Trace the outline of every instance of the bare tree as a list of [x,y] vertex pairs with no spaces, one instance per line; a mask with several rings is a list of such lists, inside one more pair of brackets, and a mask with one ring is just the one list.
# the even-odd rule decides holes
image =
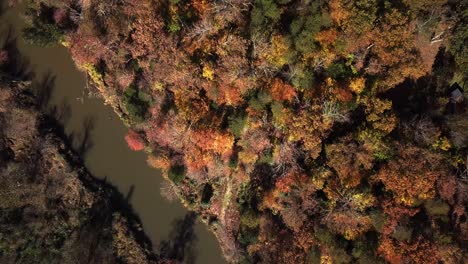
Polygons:
[[322,114],[323,118],[331,120],[335,122],[346,122],[350,119],[349,118],[345,113],[343,113],[339,106],[337,104],[330,101],[324,101],[322,105]]

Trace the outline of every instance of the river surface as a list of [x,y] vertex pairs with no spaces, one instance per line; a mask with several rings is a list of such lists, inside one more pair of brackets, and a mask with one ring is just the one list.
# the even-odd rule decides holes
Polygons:
[[[117,188],[129,201],[134,210],[142,221],[144,230],[156,249],[162,240],[168,239],[176,221],[181,219],[189,212],[177,201],[170,203],[160,195],[160,187],[163,180],[159,171],[151,168],[146,163],[146,153],[130,151],[124,139],[127,129],[110,106],[106,106],[101,99],[89,97],[86,91],[86,76],[77,69],[66,48],[61,46],[46,48],[29,45],[23,41],[21,37],[17,37],[17,47],[21,55],[25,57],[30,62],[30,69],[34,74],[33,82],[42,82],[47,79],[53,81],[49,106],[58,108],[64,117],[62,121],[67,135],[74,135],[74,145],[77,146],[86,137],[89,144],[84,156],[85,165],[94,176],[106,180]],[[218,244],[213,234],[209,232],[206,226],[197,221],[195,227],[196,240],[194,245],[196,258],[195,263],[225,263]],[[24,25],[20,11],[19,7],[6,9],[0,19],[0,46],[4,43],[9,31],[16,37]]]

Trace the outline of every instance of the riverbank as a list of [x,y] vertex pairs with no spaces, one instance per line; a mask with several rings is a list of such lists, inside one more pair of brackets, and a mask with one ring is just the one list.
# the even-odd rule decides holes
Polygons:
[[[112,105],[129,128],[124,136],[131,150],[149,153],[148,163],[160,171],[184,206],[201,217],[216,234],[226,259],[235,263],[394,263],[458,263],[466,254],[464,247],[467,228],[465,207],[466,201],[466,97],[464,90],[463,66],[464,4],[442,1],[432,5],[411,1],[400,3],[361,1],[202,1],[198,0],[150,1],[56,1],[28,0],[28,21],[22,34],[29,43],[46,47],[65,45],[75,64],[87,73],[88,80],[97,89],[93,92]],[[111,166],[117,163],[113,152],[107,157],[95,157],[94,161],[112,160]],[[126,163],[128,155],[119,160]]]
[[41,112],[39,95],[35,93],[30,82],[12,78],[10,74],[0,71],[0,153],[4,153],[0,158],[0,262],[5,263],[81,263],[158,263],[158,256],[152,252],[151,243],[141,227],[141,222],[127,202],[117,189],[106,182],[93,177],[84,165],[78,154],[73,151],[61,125],[52,117]]
[[[8,35],[17,46],[18,52],[22,54],[29,70],[34,72],[34,85],[49,85],[49,93],[44,97],[48,98],[48,110],[56,112],[60,124],[64,126],[64,133],[70,140],[74,149],[79,153],[85,165],[94,177],[111,183],[127,200],[141,220],[144,231],[151,240],[155,251],[160,251],[175,234],[182,231],[178,229],[179,223],[192,219],[191,215],[178,203],[171,203],[167,201],[160,195],[163,180],[159,171],[149,167],[146,162],[146,154],[142,152],[134,152],[129,149],[124,139],[127,129],[110,106],[104,105],[101,99],[88,95],[87,82],[87,77],[77,69],[66,48],[62,46],[46,47],[40,47],[26,43],[19,34],[24,26],[24,21],[21,14],[25,11],[21,5],[14,8],[6,8],[0,24],[1,39]],[[194,221],[192,226],[182,232],[194,233],[190,243],[185,243],[185,255],[197,255],[189,257],[194,261],[204,263],[222,263],[222,257],[214,236],[198,221]]]

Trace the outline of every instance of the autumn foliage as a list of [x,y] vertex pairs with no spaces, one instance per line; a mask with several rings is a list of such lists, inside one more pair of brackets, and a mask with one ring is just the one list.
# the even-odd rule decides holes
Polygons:
[[274,99],[278,101],[292,101],[296,95],[296,91],[295,91],[293,86],[290,85],[283,82],[282,80],[278,79],[274,79],[271,85],[271,94],[273,98]]
[[431,153],[410,146],[406,146],[400,149],[401,153],[398,159],[389,161],[386,165],[382,167],[377,177],[382,181],[386,189],[393,192],[396,200],[406,205],[411,205],[420,200],[426,200],[435,197],[435,187],[436,182],[443,174],[440,162],[440,157]]
[[141,136],[136,132],[130,129],[125,137],[125,139],[130,149],[134,151],[139,151],[144,149],[145,145],[145,143]]
[[467,240],[453,234],[468,234],[465,205],[466,201],[466,104],[462,95],[458,104],[450,94],[457,89],[463,94],[463,37],[463,32],[465,6],[454,1],[395,1],[347,0],[313,1],[261,0],[209,1],[196,0],[146,1],[92,1],[78,17],[64,18],[60,7],[52,7],[57,20],[70,22],[61,26],[75,62],[85,70],[106,100],[132,129],[125,138],[132,151],[146,149],[152,153],[147,163],[164,171],[183,203],[213,226],[225,255],[230,262],[294,263],[434,263],[447,260],[457,263],[465,251],[461,246]]

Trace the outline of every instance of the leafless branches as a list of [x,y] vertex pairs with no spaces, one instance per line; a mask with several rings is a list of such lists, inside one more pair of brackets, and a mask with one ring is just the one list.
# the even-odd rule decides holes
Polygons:
[[346,122],[350,119],[349,118],[346,114],[342,113],[342,111],[339,106],[335,103],[329,101],[325,101],[322,105],[322,114],[323,118],[334,121],[335,122]]
[[208,35],[214,28],[214,26],[210,18],[204,18],[193,26],[193,27],[188,35],[190,38],[195,39],[199,41]]

